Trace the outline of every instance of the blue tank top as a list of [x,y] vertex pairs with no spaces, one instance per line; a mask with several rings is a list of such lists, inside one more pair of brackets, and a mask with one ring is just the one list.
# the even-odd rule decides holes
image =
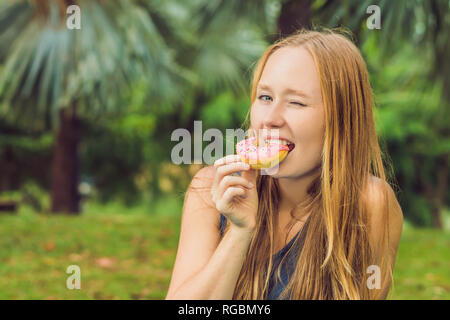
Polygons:
[[[307,224],[308,220],[298,233],[292,239],[287,245],[275,254],[273,256],[273,267],[270,274],[269,283],[268,293],[266,299],[269,300],[279,300],[279,296],[285,288],[294,270],[297,259],[304,242],[304,236],[305,232],[302,232]],[[279,266],[281,261],[288,251],[292,246],[294,242],[297,237],[300,237],[295,249],[294,247],[288,254],[280,267],[280,273],[281,283],[278,279],[276,272],[277,267]],[[219,226],[221,235],[222,237],[227,224],[227,219],[224,215],[220,214],[220,226]]]

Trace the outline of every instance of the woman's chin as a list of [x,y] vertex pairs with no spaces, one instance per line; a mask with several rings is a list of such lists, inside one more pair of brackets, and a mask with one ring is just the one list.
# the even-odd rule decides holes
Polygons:
[[267,169],[261,169],[260,174],[263,175],[269,175],[275,178],[277,178],[277,176],[279,172],[279,165],[277,165]]
[[275,178],[278,178],[283,176],[283,168],[287,168],[282,164],[286,161],[285,160],[280,163],[270,168],[266,169],[262,169],[261,172],[262,175],[269,175]]

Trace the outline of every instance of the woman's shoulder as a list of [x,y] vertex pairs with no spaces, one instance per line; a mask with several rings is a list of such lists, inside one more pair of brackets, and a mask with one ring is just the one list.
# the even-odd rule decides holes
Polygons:
[[208,207],[215,210],[215,205],[212,200],[211,193],[211,189],[215,174],[215,170],[214,166],[206,166],[197,171],[194,175],[188,188],[187,193],[195,198],[195,201],[202,201]]
[[216,170],[214,166],[210,165],[202,168],[196,172],[192,179],[191,184],[192,187],[211,187],[214,179],[215,173]]
[[[209,205],[215,208],[215,206],[211,199],[210,192],[213,180],[215,176],[216,170],[215,166],[207,166],[200,169],[194,176],[191,185],[195,188],[201,190],[206,190],[202,197]],[[217,212],[219,224],[219,229],[221,237],[225,231],[227,224],[227,218],[218,211]]]
[[393,189],[388,182],[378,177],[371,176],[362,196],[364,206],[368,215],[368,221],[372,230],[371,235],[373,238],[377,238],[382,232],[387,221],[389,221],[389,233],[394,235],[394,238],[398,238],[401,235],[403,222],[403,213]]
[[368,182],[362,194],[362,199],[365,204],[370,208],[374,210],[381,210],[381,207],[387,204],[388,202],[397,201],[395,193],[390,184],[386,181],[376,176],[370,175]]

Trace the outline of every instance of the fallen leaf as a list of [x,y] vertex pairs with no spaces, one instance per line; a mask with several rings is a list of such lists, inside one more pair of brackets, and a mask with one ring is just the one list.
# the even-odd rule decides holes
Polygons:
[[113,267],[115,265],[116,261],[116,259],[115,258],[103,257],[95,260],[96,265],[102,268],[108,269]]
[[55,248],[55,243],[52,241],[50,241],[43,244],[43,246],[44,250],[48,252],[53,251]]

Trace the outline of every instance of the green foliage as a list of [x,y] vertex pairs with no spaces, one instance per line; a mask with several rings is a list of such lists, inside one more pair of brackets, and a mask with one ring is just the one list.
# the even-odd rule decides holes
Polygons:
[[[238,1],[213,3],[204,11],[205,2],[199,1],[187,4],[176,1],[143,2],[139,1],[118,1],[103,3],[78,1],[82,12],[81,30],[67,30],[64,17],[58,16],[57,2],[47,4],[20,1],[6,4],[1,9],[0,28],[0,60],[3,70],[0,80],[0,118],[15,127],[47,131],[55,121],[57,109],[75,103],[84,123],[83,140],[80,147],[82,182],[93,185],[99,199],[106,200],[118,197],[129,203],[138,201],[141,196],[151,199],[161,192],[161,164],[170,161],[170,150],[165,142],[170,140],[170,133],[176,128],[189,126],[193,119],[197,119],[202,110],[218,93],[232,91],[237,100],[247,90],[250,67],[265,47],[264,35],[252,23],[253,19],[265,27],[266,15],[253,14],[267,8],[256,3],[244,5]],[[252,22],[243,17],[230,26],[228,17],[236,8],[252,14]],[[241,123],[241,109],[225,123],[211,120],[214,125],[234,127]],[[204,14],[213,12],[216,5],[225,9],[211,24]],[[276,16],[270,15],[272,24]],[[231,105],[231,100],[225,103]]]
[[45,212],[49,212],[50,204],[50,197],[48,192],[43,188],[36,183],[32,181],[28,181],[23,183],[20,190],[10,191],[6,191],[0,192],[0,202],[6,201],[7,202],[11,201],[16,203],[19,209],[24,206],[31,208],[35,212],[40,213]]
[[17,191],[2,191],[4,192],[0,192],[0,202],[19,202],[21,199],[21,193]]
[[1,169],[0,182],[0,190],[4,189],[19,190],[28,182],[34,182],[44,188],[48,188],[49,177],[48,173],[51,162],[51,151],[54,141],[54,137],[52,133],[33,132],[10,126],[0,120],[0,165]]
[[20,193],[21,193],[21,205],[27,205],[33,208],[37,212],[50,212],[50,196],[48,192],[33,181],[28,181],[22,185]]
[[442,96],[443,92],[442,81],[436,80],[431,83],[429,75],[433,57],[425,53],[422,58],[418,60],[416,48],[405,43],[396,54],[385,59],[377,49],[379,42],[376,36],[368,37],[362,47],[362,51],[367,61],[375,98],[376,107],[375,111],[377,130],[380,135],[381,141],[386,143],[387,151],[393,162],[396,178],[400,187],[399,199],[402,207],[406,213],[406,218],[418,225],[425,226],[431,226],[431,206],[430,199],[426,199],[424,193],[425,188],[424,183],[428,183],[433,186],[437,185],[437,168],[438,158],[450,152],[450,137],[447,133],[448,129],[449,118],[445,116],[445,107]]
[[152,114],[135,114],[131,113],[112,119],[104,119],[93,122],[86,120],[84,125],[83,138],[81,148],[82,170],[88,181],[94,178],[93,183],[103,201],[110,200],[115,197],[119,197],[130,203],[139,200],[140,194],[135,183],[135,177],[140,172],[142,165],[157,155],[154,152],[153,134],[156,120]]
[[47,150],[51,149],[54,141],[52,133],[47,133],[36,137],[34,137],[27,135],[5,134],[0,134],[0,147],[4,147],[8,146],[19,149],[29,152]]
[[0,59],[4,61],[4,69],[0,78],[0,99],[4,102],[0,110],[2,115],[11,121],[20,120],[22,124],[42,128],[49,127],[49,116],[55,123],[58,108],[69,106],[75,102],[81,105],[83,113],[103,112],[122,107],[115,102],[121,102],[115,96],[134,80],[144,78],[151,85],[147,88],[150,94],[162,101],[171,101],[175,92],[181,92],[180,85],[186,81],[189,72],[177,65],[173,58],[172,50],[167,47],[147,11],[134,2],[117,1],[100,3],[89,1],[78,1],[82,12],[80,30],[70,30],[65,27],[65,18],[58,15],[59,10],[66,11],[56,2],[49,2],[47,6],[39,2],[31,4],[27,1],[7,2],[0,10]]
[[[226,128],[241,128],[249,107],[248,96],[252,67],[274,36],[282,2],[277,0],[245,1],[232,0],[156,1],[116,1],[96,2],[80,0],[82,30],[67,30],[64,17],[58,15],[58,8],[52,5],[36,14],[43,2],[1,1],[0,17],[0,158],[8,154],[12,163],[8,180],[14,180],[14,189],[31,180],[41,187],[48,187],[54,132],[49,131],[58,109],[76,102],[83,122],[82,140],[80,148],[82,182],[93,188],[89,197],[97,201],[123,201],[127,204],[154,203],[164,194],[180,193],[186,188],[190,175],[188,167],[173,168],[170,164],[170,134],[177,128],[192,129],[193,120],[203,120],[203,131],[216,127],[224,133]],[[419,225],[429,225],[431,205],[424,195],[424,182],[436,186],[436,161],[450,150],[448,130],[448,102],[444,93],[448,91],[448,59],[444,59],[447,49],[449,11],[445,1],[381,2],[382,30],[367,30],[365,23],[368,16],[365,10],[372,2],[365,0],[361,2],[314,1],[312,5],[313,23],[330,27],[344,26],[352,30],[367,62],[376,99],[377,129],[392,160],[400,189],[399,198],[409,220]]]
[[229,92],[224,92],[218,95],[203,107],[200,114],[204,126],[210,128],[218,128],[224,130],[227,128],[231,128],[240,127],[243,123],[250,107],[250,99],[242,97],[243,98],[238,99]]

